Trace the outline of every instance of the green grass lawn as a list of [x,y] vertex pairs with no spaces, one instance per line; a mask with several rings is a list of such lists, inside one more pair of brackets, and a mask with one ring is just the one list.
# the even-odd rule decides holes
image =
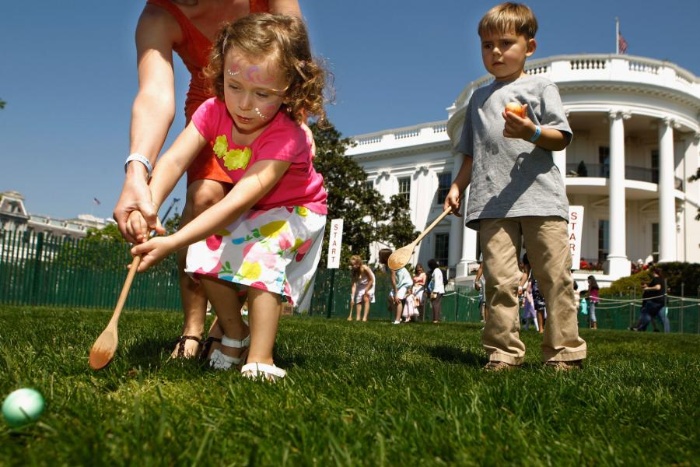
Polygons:
[[46,398],[46,410],[38,422],[15,430],[0,422],[0,465],[353,465],[698,465],[700,454],[700,336],[597,330],[581,331],[589,346],[589,357],[582,372],[557,373],[540,365],[539,333],[522,332],[529,351],[524,368],[505,374],[484,373],[479,325],[464,324],[414,324],[395,326],[379,321],[363,323],[317,318],[286,317],[282,320],[276,348],[276,364],[288,370],[288,378],[276,385],[246,380],[234,372],[214,372],[193,361],[170,361],[168,356],[182,320],[178,313],[124,312],[120,324],[120,345],[113,364],[98,373],[88,369],[87,352],[110,318],[111,311],[27,309],[0,307],[0,397],[20,387],[36,387]]

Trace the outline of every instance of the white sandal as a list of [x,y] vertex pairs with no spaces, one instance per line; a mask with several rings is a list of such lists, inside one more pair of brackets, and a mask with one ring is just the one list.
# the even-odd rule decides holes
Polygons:
[[262,379],[267,381],[274,382],[285,377],[286,375],[286,371],[273,365],[254,362],[246,364],[242,367],[241,372],[243,376],[252,379]]
[[226,336],[223,336],[221,340],[221,346],[222,346],[240,349],[244,349],[239,357],[234,357],[226,355],[219,349],[213,351],[210,358],[210,367],[219,370],[227,370],[234,366],[239,367],[242,362],[246,359],[250,344],[250,335],[242,340],[233,339]]

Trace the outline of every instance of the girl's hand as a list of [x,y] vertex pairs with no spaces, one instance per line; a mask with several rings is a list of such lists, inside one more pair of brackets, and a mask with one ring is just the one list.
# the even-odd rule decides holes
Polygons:
[[155,237],[145,242],[134,246],[131,250],[132,255],[136,256],[140,255],[142,258],[138,268],[138,272],[142,272],[157,264],[163,259],[176,250],[176,247],[172,239],[172,236],[167,236],[163,237]]
[[505,121],[503,136],[509,138],[517,138],[529,141],[535,131],[535,125],[527,116],[527,104],[523,104],[524,112],[524,118],[512,112],[504,110],[502,114]]

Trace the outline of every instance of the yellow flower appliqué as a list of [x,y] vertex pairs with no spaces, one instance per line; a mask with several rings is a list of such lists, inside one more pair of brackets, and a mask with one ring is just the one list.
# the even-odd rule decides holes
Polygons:
[[219,159],[223,159],[225,167],[229,170],[244,169],[246,168],[252,155],[251,149],[247,147],[243,149],[228,149],[229,146],[226,135],[220,135],[215,140],[213,147],[213,151]]

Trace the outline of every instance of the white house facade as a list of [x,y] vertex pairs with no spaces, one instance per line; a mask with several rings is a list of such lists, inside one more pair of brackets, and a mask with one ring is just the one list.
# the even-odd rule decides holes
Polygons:
[[[554,153],[554,160],[564,178],[570,205],[583,207],[584,215],[580,248],[581,257],[604,283],[629,275],[632,262],[652,256],[656,262],[680,261],[700,262],[700,221],[695,220],[700,204],[700,182],[689,183],[688,178],[696,173],[700,164],[700,78],[672,63],[641,57],[614,54],[558,56],[529,62],[526,72],[547,77],[558,85],[574,136],[572,143],[563,151]],[[461,156],[453,151],[462,129],[466,105],[474,90],[489,83],[493,78],[486,76],[469,84],[447,110],[448,120],[353,137],[356,144],[346,152],[364,168],[375,188],[387,198],[400,192],[409,198],[411,218],[417,230],[423,230],[441,211],[446,192],[461,163]],[[413,264],[435,258],[448,267],[458,280],[470,274],[478,257],[477,232],[464,228],[464,220],[451,215],[422,240],[412,259]],[[377,256],[374,245],[370,261]]]

